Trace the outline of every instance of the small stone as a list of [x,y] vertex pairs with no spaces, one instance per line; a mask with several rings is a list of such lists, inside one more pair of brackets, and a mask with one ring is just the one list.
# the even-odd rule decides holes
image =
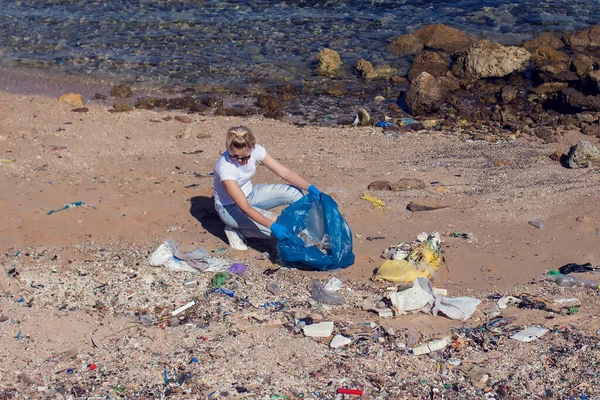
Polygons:
[[323,321],[324,318],[323,315],[316,313],[312,313],[307,315],[307,318],[311,318],[314,322],[319,322]]
[[541,229],[544,227],[544,223],[542,219],[540,218],[535,218],[527,223],[539,229]]
[[451,207],[447,204],[445,204],[437,200],[431,199],[425,199],[421,200],[416,200],[408,204],[407,209],[412,212],[429,211],[446,208]]
[[390,318],[394,316],[393,312],[392,310],[388,308],[383,308],[385,309],[379,309],[378,311],[379,317],[384,318]]
[[143,278],[142,276],[142,283],[143,281],[146,285],[150,285],[153,284],[156,279],[155,277],[154,279],[154,275],[150,274],[146,275],[145,274]]
[[81,94],[71,93],[67,93],[59,96],[58,101],[61,102],[70,104],[74,106],[79,107],[83,105],[83,97]]
[[113,106],[114,110],[110,110],[108,111],[119,112],[127,112],[132,111],[135,109],[133,107],[127,104],[114,104]]
[[270,281],[267,286],[267,290],[274,295],[278,295],[281,291],[279,286],[277,282],[273,281]]
[[85,113],[89,112],[89,109],[86,107],[80,107],[70,110],[73,112]]
[[133,95],[132,91],[130,87],[124,84],[118,84],[120,85],[114,86],[111,90],[111,95],[112,97],[121,98],[129,98]]
[[178,121],[182,123],[189,124],[193,122],[192,118],[187,116],[179,116],[179,115],[174,117],[175,120]]

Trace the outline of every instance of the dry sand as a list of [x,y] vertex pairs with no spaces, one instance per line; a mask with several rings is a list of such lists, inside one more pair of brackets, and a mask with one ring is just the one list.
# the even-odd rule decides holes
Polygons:
[[[0,93],[0,158],[16,161],[0,165],[0,266],[0,314],[9,318],[0,325],[0,398],[39,398],[100,396],[157,398],[166,394],[181,398],[220,397],[269,398],[274,395],[332,398],[338,386],[365,389],[365,398],[540,398],[598,394],[598,297],[592,289],[561,289],[550,283],[531,283],[536,276],[570,262],[598,264],[600,257],[600,176],[597,169],[568,169],[548,157],[557,150],[566,153],[571,145],[585,139],[598,146],[598,139],[564,131],[558,143],[544,144],[531,136],[500,142],[471,141],[437,132],[421,132],[398,138],[384,135],[379,128],[301,128],[269,119],[193,116],[190,124],[162,118],[181,113],[144,111],[109,114],[107,105],[88,103],[89,113],[72,113],[74,107],[50,97]],[[251,271],[231,285],[255,306],[270,301],[289,302],[284,311],[252,306],[209,291],[212,273],[198,275],[198,288],[184,288],[182,282],[191,275],[146,265],[147,255],[169,237],[187,251],[200,246],[213,252],[227,245],[212,203],[212,177],[196,177],[193,173],[210,173],[221,151],[228,126],[247,124],[271,154],[335,197],[355,236],[356,264],[345,270],[323,273],[283,269],[270,276],[262,274],[272,263],[254,258],[265,249],[275,255],[273,242],[255,241],[248,252],[226,250],[221,257],[248,264]],[[381,263],[380,252],[390,245],[412,240],[421,232],[471,232],[475,240],[443,237],[444,263],[433,283],[453,296],[468,295],[483,301],[467,323],[421,314],[384,319],[362,309],[366,303],[384,298],[388,284],[371,282],[372,273]],[[528,293],[546,298],[577,297],[583,305],[573,314],[509,308],[501,314],[515,317],[514,327],[537,324],[551,328],[549,335],[529,344],[505,338],[485,351],[471,340],[435,356],[414,356],[401,346],[455,334],[451,329],[481,326],[496,309],[490,295]],[[348,348],[333,350],[323,341],[304,337],[278,325],[278,320],[290,327],[309,313],[319,313],[354,340]],[[343,280],[347,305],[334,308],[310,303],[307,287],[312,279],[327,280],[334,275]],[[360,198],[372,180],[399,181],[403,177],[426,181],[426,189],[397,192],[371,192],[385,202],[385,209],[376,209]],[[194,299],[199,302],[180,326],[139,325],[140,314],[157,318]],[[406,204],[419,199],[434,199],[452,205],[446,209],[411,213]],[[472,362],[488,371],[490,379],[477,387],[462,366]],[[269,171],[260,166],[255,183],[278,181]],[[278,297],[268,293],[264,286],[271,280],[278,281],[283,291]],[[86,205],[46,215],[51,210],[79,200]],[[542,230],[527,224],[536,216],[544,220]],[[448,363],[448,359],[461,359],[461,367]],[[368,242],[367,236],[386,237]],[[394,336],[385,332],[394,326]]]

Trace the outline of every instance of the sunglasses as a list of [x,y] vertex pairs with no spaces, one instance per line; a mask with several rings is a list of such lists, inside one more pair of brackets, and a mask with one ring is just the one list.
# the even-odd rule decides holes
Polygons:
[[251,157],[251,155],[246,156],[242,157],[233,155],[229,155],[230,160],[236,160],[241,163],[248,161]]

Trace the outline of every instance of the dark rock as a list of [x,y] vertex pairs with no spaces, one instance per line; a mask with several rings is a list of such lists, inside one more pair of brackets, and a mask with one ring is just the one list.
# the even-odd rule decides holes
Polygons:
[[416,57],[408,74],[408,79],[411,81],[415,79],[421,72],[426,72],[435,77],[445,76],[448,71],[449,61],[440,53],[432,51],[424,51]]
[[168,109],[173,110],[189,109],[191,107],[196,104],[196,100],[193,97],[189,96],[184,96],[186,97],[174,98],[170,98],[168,101]]
[[295,98],[296,100],[296,96],[295,94],[291,92],[286,91],[281,94],[281,101],[285,102],[289,102],[294,100]]
[[393,41],[389,47],[389,51],[396,54],[403,55],[408,55],[417,54],[422,51],[424,46],[422,42],[414,35],[410,34],[402,35]]
[[600,136],[600,125],[596,124],[585,125],[582,131],[585,135],[596,136]]
[[499,98],[502,103],[507,104],[511,103],[516,97],[517,95],[517,90],[514,86],[506,85],[501,90],[499,94]]
[[561,151],[557,151],[548,156],[550,159],[557,162],[561,160],[561,158],[565,156]]
[[380,181],[375,181],[370,183],[368,186],[368,190],[386,190],[391,191],[392,189],[391,183],[389,181],[379,180]]
[[159,98],[154,102],[154,106],[158,108],[166,108],[169,104],[169,100],[165,98]]
[[201,99],[201,104],[203,104],[209,107],[215,108],[216,107],[222,107],[223,105],[223,101],[222,99],[215,96],[208,96]]
[[112,87],[111,91],[111,95],[112,97],[121,98],[128,98],[132,97],[133,93],[131,88],[125,84],[120,84]]
[[345,86],[342,82],[333,82],[327,86],[325,92],[329,95],[333,96],[342,97],[348,93],[348,91]]
[[569,61],[569,56],[563,53],[548,45],[545,45],[538,48],[532,53],[531,60],[534,64],[539,64],[537,65],[545,64],[551,62],[565,62]]
[[540,85],[531,89],[531,91],[539,95],[553,93],[555,93],[559,91],[564,88],[568,87],[568,83],[566,82],[548,82]]
[[450,205],[434,199],[425,199],[421,200],[416,200],[408,204],[407,209],[412,212],[429,211],[446,208],[450,207]]
[[248,114],[247,110],[243,108],[229,108],[219,107],[215,110],[214,115],[221,116],[247,116]]
[[189,110],[190,112],[194,112],[201,113],[205,112],[209,107],[204,104],[196,103],[190,107]]
[[257,104],[263,111],[266,118],[280,119],[283,115],[283,105],[278,99],[271,95],[262,94],[257,97]]
[[473,38],[460,30],[441,24],[430,24],[422,27],[414,34],[424,46],[434,49],[443,51],[447,53],[451,53],[468,47],[473,42]]
[[583,81],[583,89],[585,93],[591,95],[600,94],[600,70],[593,70],[589,72],[589,73]]
[[398,85],[399,85],[403,84],[407,82],[407,80],[406,78],[399,75],[392,75],[390,78],[390,80],[393,84]]
[[193,120],[191,117],[187,116],[181,116],[179,115],[174,117],[175,120],[180,122],[182,123],[189,124],[193,122]]
[[563,40],[569,46],[577,48],[596,48],[600,47],[600,26],[595,25],[590,27],[571,33],[565,36]]
[[113,106],[114,110],[110,110],[108,111],[115,112],[126,112],[133,111],[134,109],[131,105],[125,104],[114,104]]
[[[577,85],[580,79],[576,73],[572,71],[568,71],[568,63],[553,63],[551,64],[546,64],[542,66],[534,68],[532,72],[532,83],[536,86],[549,82],[565,82],[572,85]],[[548,69],[550,66],[555,66],[559,68]]]
[[75,108],[71,110],[72,112],[85,113],[89,112],[89,109],[86,107],[78,107],[80,108]]
[[368,190],[377,190],[398,191],[402,191],[412,189],[424,189],[426,186],[425,182],[417,179],[404,178],[397,182],[393,183],[386,181],[382,180],[373,182],[368,185]]
[[99,93],[95,93],[95,94],[92,99],[93,100],[106,100],[107,98],[107,96]]
[[444,90],[449,92],[454,91],[460,89],[460,81],[452,72],[448,70],[444,76],[441,76],[437,78],[438,81],[440,85]]
[[156,102],[160,99],[153,97],[142,97],[137,100],[134,106],[138,109],[152,110],[155,106]]
[[388,79],[392,76],[398,72],[398,70],[386,64],[375,67],[368,60],[361,59],[356,63],[356,68],[359,73],[364,80],[382,79]]
[[570,69],[575,72],[576,72],[579,77],[583,77],[593,70],[594,61],[589,56],[579,53],[573,56],[570,61]]
[[574,111],[600,111],[600,96],[587,96],[581,92],[569,87],[561,90],[558,98],[559,104],[563,107],[557,111],[564,113],[568,113]]
[[566,163],[569,168],[587,168],[591,167],[593,162],[597,165],[600,162],[600,151],[593,145],[586,141],[581,141],[574,145],[570,149],[567,159],[567,163]]
[[522,46],[527,50],[532,53],[537,49],[543,46],[549,46],[555,49],[559,49],[565,46],[564,42],[559,38],[549,33],[545,33],[529,41],[524,42]]
[[549,143],[557,141],[555,136],[556,132],[554,129],[547,127],[538,127],[534,132],[537,137],[545,141],[545,143]]
[[405,99],[407,105],[410,111],[414,116],[432,113],[440,109],[443,98],[443,90],[435,78],[426,72],[422,72],[411,84],[406,94]]

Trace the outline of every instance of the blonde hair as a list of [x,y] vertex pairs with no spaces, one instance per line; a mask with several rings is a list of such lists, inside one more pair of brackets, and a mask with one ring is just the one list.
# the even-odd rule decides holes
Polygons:
[[230,150],[234,148],[237,149],[241,149],[245,148],[252,149],[255,147],[256,141],[255,137],[250,129],[244,126],[236,126],[229,129],[226,136],[226,149]]

